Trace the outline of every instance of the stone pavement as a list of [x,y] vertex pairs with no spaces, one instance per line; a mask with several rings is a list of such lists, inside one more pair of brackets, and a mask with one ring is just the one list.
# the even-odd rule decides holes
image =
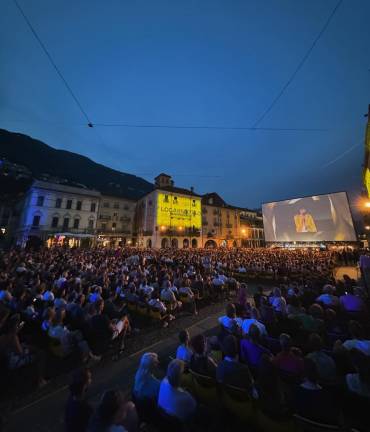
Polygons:
[[[96,404],[105,390],[111,388],[118,388],[125,392],[129,392],[132,386],[133,378],[143,352],[152,351],[158,353],[163,371],[164,371],[170,355],[174,355],[178,343],[177,334],[172,331],[171,335],[165,338],[158,337],[157,341],[147,346],[143,345],[139,350],[121,358],[117,363],[109,360],[103,364],[98,364],[93,370],[93,381],[89,393],[89,399]],[[63,432],[63,419],[64,405],[68,395],[68,385],[62,385],[57,389],[31,401],[13,411],[6,419],[5,431],[12,432],[18,432],[24,430],[28,432]],[[217,318],[225,306],[218,305],[211,315],[205,309],[199,321],[187,327],[191,335],[202,333],[211,333],[217,329]],[[178,320],[186,326],[186,318]]]

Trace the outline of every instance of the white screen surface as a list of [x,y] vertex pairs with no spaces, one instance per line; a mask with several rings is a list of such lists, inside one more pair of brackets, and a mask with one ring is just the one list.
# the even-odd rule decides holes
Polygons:
[[345,192],[340,192],[331,194],[300,198],[268,203],[262,205],[265,240],[269,242],[288,242],[292,241],[305,242],[328,241],[356,241],[356,235],[350,210],[347,196]]

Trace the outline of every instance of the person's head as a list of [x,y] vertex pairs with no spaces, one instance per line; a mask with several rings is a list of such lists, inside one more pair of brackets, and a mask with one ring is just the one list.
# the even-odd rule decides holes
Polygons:
[[191,345],[193,350],[195,354],[200,355],[204,355],[206,346],[206,340],[203,334],[198,334],[191,339]]
[[116,390],[107,390],[103,395],[97,411],[100,420],[103,426],[108,426],[121,423],[124,420],[126,413],[125,407],[126,403],[125,399],[123,395],[120,391]]
[[319,304],[314,303],[314,304],[311,305],[309,309],[309,314],[313,317],[317,319],[322,319],[324,314],[323,309]]
[[186,330],[181,330],[178,335],[180,343],[186,345],[189,343],[190,337],[189,332]]
[[234,304],[232,303],[228,303],[226,307],[226,316],[229,318],[235,318],[236,316],[236,308]]
[[147,371],[150,373],[158,366],[159,362],[158,356],[156,353],[152,352],[147,352],[142,355],[139,368],[140,369]]
[[96,307],[97,314],[98,313],[102,313],[102,312],[104,309],[104,300],[102,298],[98,298],[100,299],[97,299],[95,303]]
[[276,297],[281,297],[281,289],[279,287],[275,287],[273,290],[273,296]]
[[351,335],[354,339],[362,339],[364,338],[364,334],[363,329],[361,325],[358,321],[352,320],[349,323],[349,331]]
[[334,290],[334,287],[332,285],[328,284],[324,285],[323,289],[323,293],[328,294],[333,294]]
[[89,369],[85,367],[80,369],[76,371],[72,374],[72,380],[69,388],[70,390],[71,395],[75,397],[83,397],[91,383],[91,379],[92,377],[90,369]]
[[316,333],[312,333],[309,338],[309,346],[311,351],[320,351],[323,347],[323,343],[322,339],[320,335]]
[[234,358],[237,356],[238,352],[238,347],[236,338],[232,335],[229,335],[224,338],[222,346],[222,349],[224,356]]
[[305,358],[304,361],[304,375],[306,379],[307,380],[311,382],[316,384],[318,381],[319,377],[316,365],[313,360],[309,359],[310,358]]
[[290,335],[285,333],[282,333],[279,338],[279,340],[282,351],[287,352],[291,349],[292,344],[292,340]]
[[172,387],[177,388],[180,386],[181,377],[184,369],[184,365],[183,361],[176,359],[170,362],[167,369],[167,376],[166,374],[169,383]]
[[307,212],[305,208],[300,208],[299,211],[300,216],[301,215],[305,215]]
[[336,313],[333,309],[329,308],[325,310],[325,318],[327,322],[331,322],[335,321],[336,317]]
[[249,328],[248,335],[251,341],[255,343],[258,343],[260,340],[260,331],[256,324],[252,324]]

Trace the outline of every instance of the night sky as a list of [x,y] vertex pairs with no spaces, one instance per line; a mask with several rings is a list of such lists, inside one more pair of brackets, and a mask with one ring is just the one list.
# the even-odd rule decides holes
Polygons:
[[322,28],[338,0],[147,0],[139,1],[117,0],[17,0],[93,123],[111,125],[88,128],[84,117],[53,68],[12,0],[3,0],[0,6],[0,127],[30,135],[54,147],[78,152],[113,168],[141,176],[149,180],[162,171],[173,175],[176,185],[195,188],[198,193],[217,191],[230,204],[258,208],[261,202],[341,190],[360,192],[365,120],[363,116],[370,101],[370,0],[344,0],[310,56],[278,102],[258,126],[266,128],[325,129],[318,131],[297,131],[149,128],[110,126],[124,123],[132,125],[250,127],[263,113],[283,87]]

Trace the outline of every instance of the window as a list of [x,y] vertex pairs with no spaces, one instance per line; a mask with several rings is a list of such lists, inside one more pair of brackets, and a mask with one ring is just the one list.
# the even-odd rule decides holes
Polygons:
[[91,212],[95,212],[96,210],[96,204],[94,201],[92,204],[91,202],[91,207],[90,208]]
[[74,229],[78,229],[79,227],[80,220],[79,218],[75,218],[74,221],[73,227]]
[[76,208],[76,210],[81,210],[82,206],[82,201],[77,201]]
[[72,201],[70,198],[68,201],[67,199],[66,208],[67,209],[71,209],[72,207]]
[[113,217],[118,217],[118,213],[116,211],[114,214],[113,212]]
[[94,227],[94,219],[90,219],[88,223],[88,225],[89,229],[93,229]]
[[115,210],[116,209],[119,209],[119,203],[117,202],[115,202],[113,206]]
[[106,223],[102,223],[101,227],[104,232],[107,228],[107,224]]
[[51,228],[52,226],[52,228],[56,228],[57,227],[59,222],[59,218],[56,216],[52,218]]
[[63,223],[63,229],[67,229],[69,226],[69,218],[67,217],[68,218],[64,218]]
[[[130,209],[129,205],[125,204],[124,206],[124,210],[129,210]],[[149,205],[152,205],[152,203],[153,202],[149,201]]]
[[114,221],[112,224],[112,230],[115,230],[116,228],[116,224]]
[[109,208],[110,207],[109,202],[104,202],[103,205],[104,208]]
[[40,223],[40,220],[41,216],[39,215],[35,215],[33,218],[32,226],[34,227],[38,227]]
[[37,206],[43,206],[44,204],[44,198],[46,197],[42,196],[38,196],[37,201]]
[[55,207],[57,208],[61,208],[62,203],[62,199],[61,198],[57,198],[56,201]]

